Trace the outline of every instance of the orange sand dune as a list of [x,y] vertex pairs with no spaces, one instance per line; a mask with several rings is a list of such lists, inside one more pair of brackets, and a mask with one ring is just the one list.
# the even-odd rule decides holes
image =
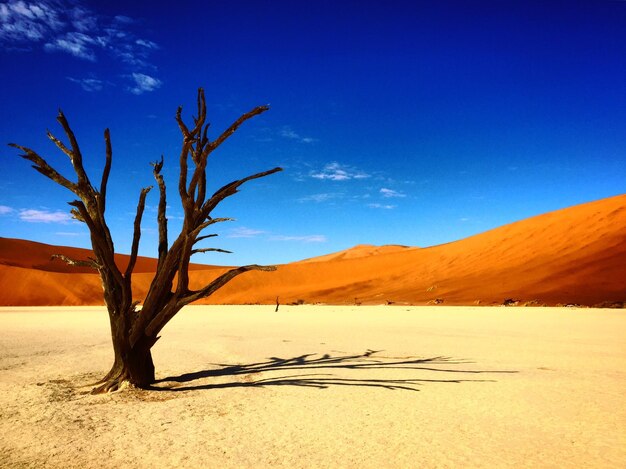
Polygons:
[[417,249],[419,248],[399,245],[392,245],[378,246],[365,244],[355,246],[349,249],[343,250],[338,252],[299,261],[299,263],[334,261],[345,259],[353,259],[372,256],[389,253]]
[[[359,246],[347,251],[280,266],[275,273],[251,272],[239,277],[204,302],[222,304],[273,303],[278,295],[281,303],[295,302],[344,304],[363,303],[400,303],[423,304],[436,301],[454,305],[499,304],[510,298],[524,302],[536,300],[539,304],[574,303],[591,305],[607,301],[622,301],[626,299],[626,194],[533,217],[452,243],[425,248]],[[3,247],[16,240],[0,239],[0,281],[2,285],[0,305],[101,305],[101,290],[97,276],[91,273],[70,273],[41,269],[37,245],[23,241],[29,250],[21,265],[15,259],[15,247]],[[214,278],[223,268],[196,266],[191,278],[194,289]],[[146,292],[152,276],[147,268],[134,276],[135,294],[138,299]],[[10,250],[13,257],[5,258]]]
[[[7,306],[102,305],[103,301],[100,278],[94,270],[88,267],[73,267],[58,259],[52,259],[52,255],[61,254],[76,260],[86,260],[94,255],[90,250],[61,246],[56,246],[18,239],[0,238],[0,306]],[[138,298],[146,293],[158,261],[152,258],[138,257],[135,267],[134,281]],[[198,264],[190,264],[190,271],[202,270],[206,272],[222,271],[224,269]],[[116,262],[122,270],[128,265],[129,255],[116,254]]]
[[[90,267],[74,267],[58,259],[52,259],[53,255],[63,255],[76,260],[87,260],[94,255],[90,250],[72,247],[51,245],[18,239],[0,238],[0,265],[3,265],[61,273],[94,273]],[[134,272],[141,273],[154,272],[157,265],[157,260],[152,258],[138,257],[135,266]],[[128,264],[129,256],[122,254],[116,254],[116,263],[121,269],[125,269]],[[190,270],[207,269],[206,265],[192,264]]]

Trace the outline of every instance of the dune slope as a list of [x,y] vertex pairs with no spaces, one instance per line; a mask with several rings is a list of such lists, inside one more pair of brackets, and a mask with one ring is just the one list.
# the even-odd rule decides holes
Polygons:
[[[204,302],[221,304],[274,303],[277,296],[282,304],[300,301],[311,303],[363,304],[398,303],[425,304],[431,302],[456,305],[473,304],[500,304],[507,299],[536,302],[542,304],[574,303],[592,305],[607,301],[624,301],[626,295],[626,194],[530,218],[452,243],[425,248],[397,246],[360,246],[341,252],[280,266],[275,273],[251,272],[239,277]],[[58,248],[19,240],[0,239],[0,281],[2,285],[0,305],[101,305],[101,289],[96,275],[84,271],[76,273],[57,261],[49,263],[49,255]],[[135,277],[135,294],[139,299],[147,290],[155,260],[143,259]],[[192,287],[208,282],[225,269],[211,266],[193,266]],[[70,255],[85,259],[89,251],[68,251]]]

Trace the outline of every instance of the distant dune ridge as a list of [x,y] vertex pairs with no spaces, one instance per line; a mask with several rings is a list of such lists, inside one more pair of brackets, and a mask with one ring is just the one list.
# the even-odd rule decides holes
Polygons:
[[[425,248],[398,246],[376,246],[362,245],[336,253],[279,266],[275,273],[251,272],[238,277],[201,304],[273,304],[278,296],[282,304],[301,302],[339,304],[418,304],[481,305],[501,304],[505,301],[546,305],[565,304],[593,305],[626,301],[626,195],[620,195],[530,218],[451,243]],[[51,254],[64,254],[81,260],[89,257],[90,251],[74,248],[53,246],[21,240],[0,238],[0,306],[102,305],[102,291],[98,275],[92,271],[70,267],[58,260],[50,261]],[[140,258],[134,278],[136,299],[142,298],[148,288],[156,263],[154,259]],[[219,275],[228,267],[193,265],[190,286],[196,288]],[[121,266],[126,266],[127,256],[117,258]]]

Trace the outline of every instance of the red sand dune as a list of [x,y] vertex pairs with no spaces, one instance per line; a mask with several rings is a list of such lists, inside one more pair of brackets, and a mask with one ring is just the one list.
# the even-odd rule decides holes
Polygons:
[[[524,302],[536,300],[540,304],[576,303],[586,305],[626,300],[626,194],[533,217],[452,243],[425,248],[397,246],[360,246],[341,252],[280,266],[275,273],[251,272],[238,277],[203,303],[274,303],[277,296],[283,304],[294,302],[346,304],[400,303],[425,304],[438,299],[451,305],[498,304],[509,298]],[[89,251],[43,245],[26,241],[0,238],[0,305],[102,305],[101,286],[96,274],[70,269],[59,261],[48,261],[53,252],[86,259]],[[155,260],[141,259],[134,277],[135,295],[139,299],[147,290]],[[194,265],[192,288],[209,281],[226,268]],[[128,259],[120,256],[120,264],[124,266]]]

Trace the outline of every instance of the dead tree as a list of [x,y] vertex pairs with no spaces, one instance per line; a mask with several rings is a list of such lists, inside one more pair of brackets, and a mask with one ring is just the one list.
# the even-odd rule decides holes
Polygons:
[[[176,119],[182,135],[178,189],[184,211],[184,219],[181,232],[173,242],[169,243],[166,210],[166,185],[162,175],[163,157],[152,165],[159,192],[159,200],[157,216],[159,237],[157,269],[146,296],[141,302],[133,297],[132,276],[137,258],[141,232],[141,223],[147,194],[152,187],[141,188],[134,221],[134,232],[128,265],[124,269],[116,264],[113,240],[105,219],[107,185],[112,163],[112,149],[109,129],[104,130],[105,162],[99,188],[95,188],[85,171],[81,152],[76,138],[64,114],[60,110],[57,118],[69,141],[69,146],[48,131],[47,136],[70,159],[77,180],[68,180],[32,149],[14,144],[9,144],[22,151],[21,156],[33,163],[33,168],[48,178],[71,191],[78,198],[70,203],[73,217],[86,224],[89,229],[94,257],[87,260],[76,260],[61,256],[68,264],[92,267],[98,271],[101,278],[105,302],[109,316],[114,355],[113,366],[92,392],[106,392],[118,389],[124,381],[139,387],[147,387],[156,380],[151,350],[164,326],[185,306],[195,301],[209,296],[238,275],[251,270],[271,271],[276,269],[272,266],[247,265],[229,270],[199,290],[190,289],[188,272],[191,256],[198,253],[224,250],[197,247],[198,242],[217,235],[203,233],[210,225],[231,219],[210,216],[220,202],[236,193],[243,183],[281,171],[278,167],[231,182],[209,196],[207,185],[207,162],[210,155],[247,120],[268,110],[269,106],[258,106],[240,117],[213,141],[209,140],[204,91],[199,88],[197,96],[197,117],[193,117],[193,126],[188,127],[181,118],[182,106],[177,109]],[[190,159],[194,171],[188,179]]]

